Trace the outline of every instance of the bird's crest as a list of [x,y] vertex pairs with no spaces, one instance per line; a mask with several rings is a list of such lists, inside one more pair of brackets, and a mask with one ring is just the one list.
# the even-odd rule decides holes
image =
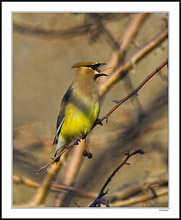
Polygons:
[[98,67],[104,65],[105,65],[105,63],[91,62],[79,62],[75,64],[71,67],[73,68],[86,67],[91,67],[95,66]]

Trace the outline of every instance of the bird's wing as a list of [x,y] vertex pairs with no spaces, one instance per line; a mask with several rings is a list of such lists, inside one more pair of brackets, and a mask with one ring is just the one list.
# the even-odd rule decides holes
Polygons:
[[68,89],[63,98],[62,101],[60,108],[59,114],[57,119],[56,132],[54,140],[53,145],[58,143],[58,139],[61,129],[62,126],[65,119],[65,111],[67,104],[70,99],[72,95],[73,91],[72,84]]
[[56,134],[54,140],[53,145],[58,143],[58,139],[60,132],[61,128],[65,118],[63,114],[62,116],[58,116],[57,123],[58,124],[60,125],[57,127]]

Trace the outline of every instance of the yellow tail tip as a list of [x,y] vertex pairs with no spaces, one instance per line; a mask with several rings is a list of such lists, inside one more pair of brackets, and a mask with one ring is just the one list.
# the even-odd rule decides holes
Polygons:
[[[56,160],[51,163],[57,165],[59,162],[59,160]],[[52,160],[56,158],[54,157],[51,158]]]
[[51,164],[53,164],[57,165],[59,162],[60,161],[55,161]]

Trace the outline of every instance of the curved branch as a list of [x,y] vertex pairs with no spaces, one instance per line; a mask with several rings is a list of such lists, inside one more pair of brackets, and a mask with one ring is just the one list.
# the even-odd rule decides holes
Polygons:
[[122,65],[110,75],[103,81],[102,80],[100,85],[99,83],[99,92],[100,96],[103,96],[108,89],[118,80],[119,80],[122,74],[123,74],[132,68],[135,64],[137,62],[142,58],[149,52],[159,45],[163,40],[167,38],[168,34],[168,29],[165,30],[156,36],[147,43],[140,48],[137,52],[133,54],[127,62]]
[[135,37],[139,30],[139,29],[145,20],[145,18],[150,14],[148,13],[139,13],[141,14],[137,14],[131,23],[128,27],[119,43],[120,44],[120,48],[122,51],[126,50],[129,45],[134,37]]
[[[92,28],[95,25],[93,21],[92,23],[87,23],[82,25],[78,25],[74,27],[68,29],[62,30],[63,29],[55,30],[51,30],[39,27],[35,27],[31,26],[16,24],[18,23],[13,23],[13,31],[15,31],[19,32],[23,34],[30,34],[35,35],[40,37],[49,38],[55,38],[59,37],[67,39],[69,37],[73,37],[83,35],[88,33]],[[99,15],[99,19],[103,21],[105,20],[109,20],[114,19],[120,16],[122,14],[116,14],[114,13],[110,14],[104,13],[106,14]]]
[[[71,155],[71,159],[68,164],[67,164],[65,168],[65,172],[63,177],[63,181],[62,184],[66,186],[71,186],[74,182],[74,180],[78,172],[82,157],[82,154],[85,147],[85,141],[84,141],[79,144],[79,147],[75,148],[74,147]],[[67,191],[65,194],[65,192],[63,193],[59,193],[57,194],[55,199],[53,203],[54,208],[55,207],[58,207],[62,205],[64,203],[65,199],[68,194]]]
[[[144,195],[142,195],[133,197],[126,200],[118,201],[111,203],[110,204],[111,207],[123,207],[130,206],[137,203],[144,202],[148,200],[154,199],[155,198],[152,192],[149,193]],[[156,191],[157,198],[158,197],[165,195],[168,195],[168,187],[162,187],[162,188]]]
[[38,28],[30,27],[17,24],[14,23],[13,26],[13,30],[16,31],[26,34],[31,34],[44,37],[62,37],[66,38],[79,35],[85,34],[90,29],[93,24],[80,25],[67,30],[49,30]]
[[62,164],[60,161],[58,164],[54,166],[49,169],[47,174],[45,178],[39,188],[35,196],[35,197],[31,203],[32,206],[38,206],[42,204],[48,191],[49,187],[49,186],[51,183],[54,177],[59,170],[59,169]]
[[31,187],[36,188],[40,187],[40,184],[29,179],[21,176],[17,176],[13,175],[13,183],[24,184]]
[[129,198],[129,197],[133,197],[134,195],[138,195],[146,190],[148,190],[149,186],[154,187],[159,187],[168,185],[168,174],[169,173],[165,172],[155,176],[150,176],[141,180],[141,181],[134,182],[130,184],[126,184],[114,192],[110,194],[109,193],[108,199],[110,203],[114,203],[116,201],[125,200]]
[[101,189],[100,192],[97,197],[94,201],[90,206],[91,207],[96,207],[98,203],[98,202],[101,198],[102,197],[106,194],[107,194],[108,190],[105,192],[104,191],[106,187],[112,179],[113,177],[123,165],[128,164],[126,165],[131,165],[127,163],[128,159],[134,155],[139,153],[140,154],[144,154],[144,150],[143,152],[140,148],[139,150],[136,150],[130,154],[128,153],[126,154],[127,156],[123,162],[116,168],[108,178],[107,180]]
[[[97,193],[93,192],[85,192],[83,191],[70,186],[67,186],[63,184],[51,184],[49,188],[51,191],[56,192],[70,192],[74,193],[79,196],[87,198],[91,198],[94,199],[96,197]],[[13,175],[13,183],[22,184],[24,184],[30,187],[35,188],[40,188],[41,186],[42,185],[37,182],[33,181],[30,179],[20,176]]]
[[[124,33],[122,38],[113,44],[116,46],[113,49],[113,51],[110,58],[107,60],[109,60],[107,64],[107,69],[112,68],[112,67],[117,68],[120,63],[124,58],[125,57],[125,53],[133,39],[137,34],[138,33],[141,26],[145,20],[145,18],[150,14],[146,13],[139,13],[141,14],[136,14],[132,20],[131,21]],[[108,75],[112,73],[111,69],[105,72]],[[103,79],[99,79],[99,83],[101,84],[104,80]]]

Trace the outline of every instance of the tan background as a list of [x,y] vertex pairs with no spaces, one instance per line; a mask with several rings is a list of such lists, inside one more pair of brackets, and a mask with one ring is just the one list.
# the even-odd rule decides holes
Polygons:
[[[29,178],[40,183],[47,173],[43,172],[36,178],[34,169],[39,168],[49,162],[56,148],[52,144],[54,138],[57,116],[61,100],[66,90],[74,78],[75,72],[71,67],[74,63],[82,61],[108,62],[113,49],[102,33],[96,41],[90,42],[90,33],[68,37],[56,36],[50,37],[46,35],[23,32],[15,28],[17,24],[29,28],[49,30],[66,30],[82,24],[90,17],[84,14],[58,13],[13,13],[13,20],[14,25],[13,38],[13,140],[13,174]],[[150,176],[167,172],[168,166],[168,86],[167,69],[165,66],[162,71],[152,78],[140,91],[138,97],[133,97],[111,115],[107,124],[105,122],[103,127],[97,126],[88,139],[90,151],[94,154],[92,159],[83,158],[80,168],[74,182],[75,187],[84,191],[98,192],[109,175],[119,164],[125,152],[140,148],[145,151],[145,155],[137,155],[130,160],[131,166],[124,166],[115,176],[109,185],[110,194],[122,186]],[[114,85],[107,93],[102,103],[100,116],[102,116],[115,105],[111,99],[120,100],[140,84],[142,80],[165,60],[168,56],[168,41],[166,40],[142,59],[136,66],[135,71],[128,71],[129,78],[125,77]],[[134,40],[141,45],[147,42],[163,29],[165,24],[165,14],[150,14],[145,20]],[[116,39],[120,39],[130,22],[137,14],[123,14],[103,21],[106,27]],[[37,190],[22,184],[13,184],[13,204],[25,203],[31,200]],[[67,206],[86,206],[93,200],[73,196],[63,204]],[[148,206],[167,206],[168,196],[146,202]],[[55,196],[55,192],[49,192],[44,202],[44,206],[51,206]],[[126,61],[137,49],[134,44],[130,44],[125,59]],[[60,170],[54,182],[62,183],[64,169]],[[143,206],[139,202],[136,206]],[[139,113],[141,116],[138,120]]]

